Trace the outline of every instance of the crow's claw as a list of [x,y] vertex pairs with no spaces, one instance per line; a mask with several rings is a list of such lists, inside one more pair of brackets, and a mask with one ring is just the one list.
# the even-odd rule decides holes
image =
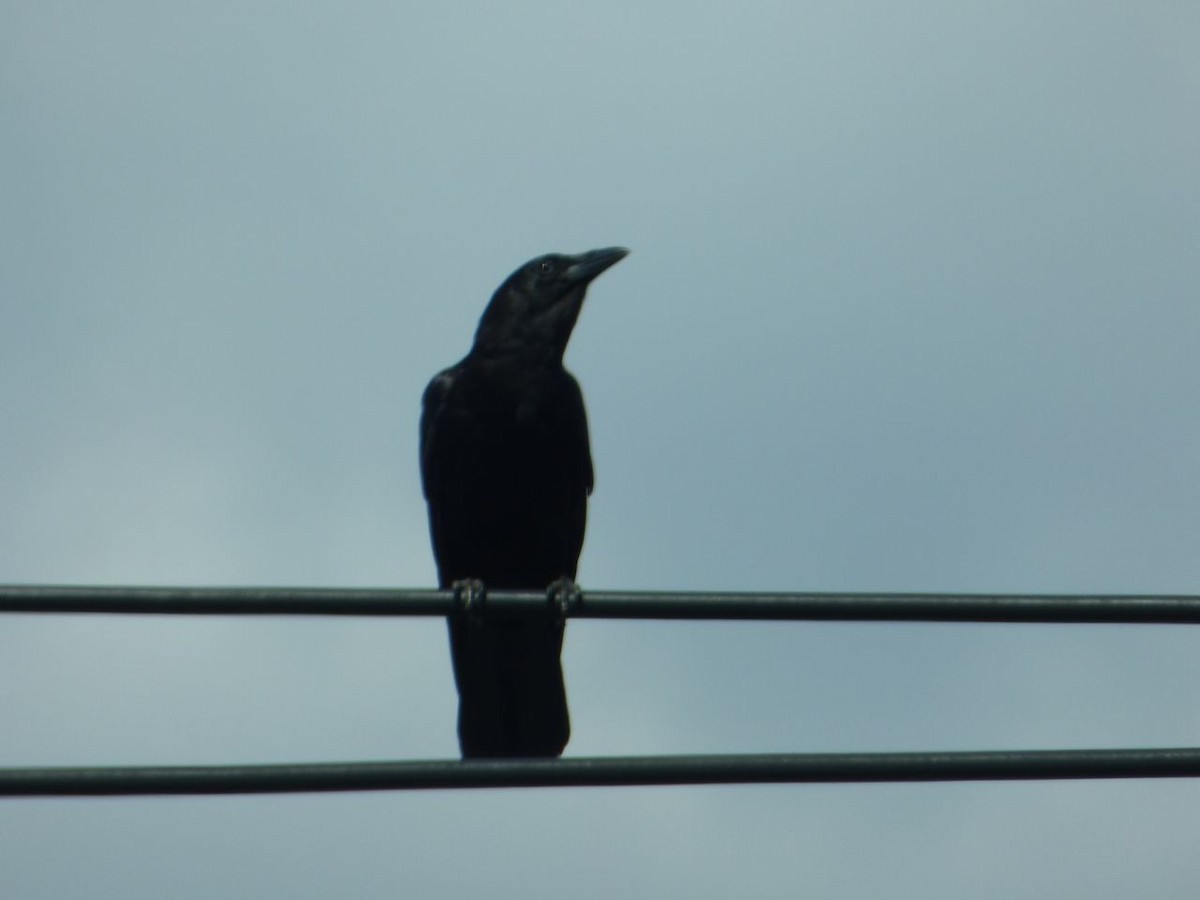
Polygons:
[[486,599],[486,591],[484,583],[478,579],[462,579],[452,583],[457,614],[471,620],[475,620],[481,617]]
[[550,584],[547,590],[547,600],[555,614],[561,619],[565,619],[572,613],[577,611],[583,599],[583,594],[576,582],[569,578],[560,578]]

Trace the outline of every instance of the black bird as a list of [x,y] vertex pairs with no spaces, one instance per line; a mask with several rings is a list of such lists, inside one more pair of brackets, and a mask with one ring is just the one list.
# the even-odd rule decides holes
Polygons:
[[[471,350],[460,362],[438,374],[424,392],[421,426],[421,468],[440,586],[475,592],[479,581],[487,588],[538,590],[572,588],[585,531],[587,499],[594,484],[585,407],[578,383],[561,362],[590,282],[629,253],[623,248],[606,248],[575,255],[550,254],[521,266],[496,290],[479,323]],[[569,738],[569,718],[560,660],[564,621],[554,614],[472,615],[469,611],[448,620],[454,674],[460,698],[458,732],[463,757],[560,756]]]

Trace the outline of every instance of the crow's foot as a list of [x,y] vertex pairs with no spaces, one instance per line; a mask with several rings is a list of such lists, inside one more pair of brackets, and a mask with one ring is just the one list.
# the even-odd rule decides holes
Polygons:
[[469,620],[476,620],[481,617],[486,599],[486,591],[484,583],[478,579],[462,579],[452,583],[457,614]]
[[583,594],[576,582],[569,578],[560,578],[550,584],[547,590],[547,599],[550,606],[556,616],[561,619],[566,619],[572,612],[577,612],[583,599]]

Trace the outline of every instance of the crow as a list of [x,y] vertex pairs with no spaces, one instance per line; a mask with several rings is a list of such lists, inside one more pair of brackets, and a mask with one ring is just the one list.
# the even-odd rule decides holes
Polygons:
[[[495,291],[480,320],[471,349],[460,362],[436,375],[423,394],[421,424],[421,471],[440,586],[475,596],[483,589],[572,590],[585,530],[587,501],[594,480],[585,407],[577,380],[563,367],[563,356],[591,280],[627,255],[627,249],[613,247],[575,255],[549,254],[522,265]],[[564,620],[551,612],[522,614],[472,613],[470,601],[465,612],[448,618],[453,670],[459,695],[458,734],[463,757],[557,757],[567,745],[570,724],[560,659]]]

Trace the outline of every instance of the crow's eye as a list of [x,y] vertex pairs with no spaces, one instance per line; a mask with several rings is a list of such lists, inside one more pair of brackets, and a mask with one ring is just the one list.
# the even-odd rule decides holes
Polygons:
[[551,261],[543,260],[538,267],[541,274],[546,275],[552,274],[554,270],[554,265]]

